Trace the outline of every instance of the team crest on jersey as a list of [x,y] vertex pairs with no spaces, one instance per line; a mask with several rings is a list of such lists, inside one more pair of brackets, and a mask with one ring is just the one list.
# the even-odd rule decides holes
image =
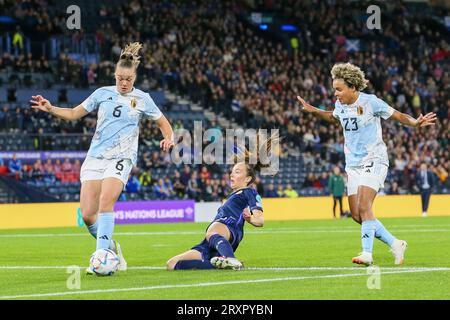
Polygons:
[[357,113],[358,115],[362,115],[363,113],[363,108],[361,106],[357,106]]
[[131,101],[131,106],[132,108],[136,108],[137,104],[137,100],[133,98]]

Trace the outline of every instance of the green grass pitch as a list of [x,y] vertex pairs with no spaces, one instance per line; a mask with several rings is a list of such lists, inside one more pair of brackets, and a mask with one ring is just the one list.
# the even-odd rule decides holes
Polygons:
[[[0,230],[0,299],[170,299],[181,300],[204,299],[287,299],[450,299],[450,217],[430,217],[422,218],[380,219],[395,236],[408,242],[405,263],[401,266],[394,266],[393,259],[388,247],[375,239],[374,256],[376,268],[370,269],[352,265],[351,258],[360,252],[360,227],[350,219],[330,221],[289,221],[283,222],[267,221],[263,229],[246,225],[244,239],[235,255],[243,261],[246,269],[241,271],[219,270],[165,271],[165,262],[171,257],[188,249],[202,240],[207,224],[203,223],[116,226],[115,237],[120,242],[130,270],[107,277],[88,276],[84,274],[90,255],[95,249],[95,241],[84,228],[66,228],[38,230]],[[79,289],[72,287],[77,283],[76,271],[67,270],[67,266],[80,266]]]

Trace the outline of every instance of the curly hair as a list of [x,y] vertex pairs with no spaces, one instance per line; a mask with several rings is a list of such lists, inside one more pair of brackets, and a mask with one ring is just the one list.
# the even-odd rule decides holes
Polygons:
[[132,68],[137,69],[138,66],[140,62],[140,56],[138,55],[139,51],[142,47],[142,44],[138,42],[127,44],[124,50],[122,50],[117,66],[128,68]]
[[350,63],[338,63],[340,64],[335,64],[331,70],[332,79],[334,80],[339,79],[343,81],[349,88],[354,87],[356,90],[361,91],[367,87],[368,80],[365,79],[365,75],[363,71],[358,67]]

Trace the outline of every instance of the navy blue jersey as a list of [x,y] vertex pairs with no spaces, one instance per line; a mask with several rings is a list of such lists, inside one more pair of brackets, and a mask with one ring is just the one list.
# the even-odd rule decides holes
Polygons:
[[236,191],[230,195],[219,209],[214,221],[218,221],[223,223],[230,227],[242,231],[244,225],[243,210],[248,207],[250,211],[257,210],[263,211],[262,204],[262,200],[260,196],[255,189],[249,187],[242,189]]
[[[230,243],[234,252],[238,248],[239,244],[243,238],[244,233],[243,228],[245,221],[243,217],[243,210],[248,207],[250,211],[257,210],[263,211],[262,204],[262,199],[254,189],[249,187],[242,189],[236,191],[230,195],[219,209],[217,214],[212,223],[216,221],[223,223],[227,226],[231,234]],[[210,247],[208,242],[205,238],[202,242],[191,248],[198,251],[202,254],[202,260],[208,260],[213,257],[220,255],[215,249]],[[209,226],[205,229],[208,230]]]

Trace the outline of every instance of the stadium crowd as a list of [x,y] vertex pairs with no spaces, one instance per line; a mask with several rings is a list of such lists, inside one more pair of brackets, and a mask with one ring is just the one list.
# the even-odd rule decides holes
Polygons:
[[[300,147],[306,167],[325,162],[343,167],[343,139],[340,127],[326,124],[300,112],[295,97],[299,94],[312,104],[323,109],[332,110],[334,101],[329,71],[334,62],[349,61],[361,66],[370,82],[367,91],[375,94],[398,110],[415,116],[434,111],[440,120],[435,128],[423,132],[388,121],[383,121],[383,136],[389,151],[392,172],[388,179],[396,192],[416,192],[415,177],[420,163],[428,163],[442,186],[450,187],[450,115],[449,32],[422,18],[400,2],[393,2],[383,7],[383,30],[368,30],[360,14],[365,11],[364,2],[358,5],[332,1],[280,1],[284,6],[269,1],[258,5],[265,10],[301,25],[300,32],[289,36],[298,40],[298,47],[289,47],[273,34],[269,36],[249,23],[244,17],[250,13],[249,8],[239,1],[223,1],[213,4],[208,1],[178,2],[154,1],[150,4],[137,0],[122,4],[120,9],[104,6],[100,7],[98,15],[104,23],[94,33],[100,45],[100,63],[88,64],[72,60],[63,52],[57,61],[48,62],[45,57],[26,56],[20,52],[14,55],[4,54],[0,62],[0,70],[7,68],[18,70],[32,66],[42,73],[52,69],[65,82],[78,86],[87,85],[95,87],[111,84],[115,63],[120,53],[120,44],[138,39],[144,42],[143,57],[137,85],[145,91],[151,88],[169,90],[237,122],[244,127],[279,128],[288,146]],[[46,132],[76,132],[91,133],[95,128],[95,118],[89,117],[73,125],[19,108],[12,110],[5,105],[0,110],[0,130],[7,131]],[[192,176],[183,180],[184,195],[202,198],[220,194],[223,179],[207,180]],[[154,190],[162,197],[181,196],[181,188],[177,178],[155,181]],[[130,179],[138,188],[144,186],[142,176],[148,168],[143,164],[154,165],[158,157],[165,166],[163,154],[143,154],[140,166]],[[306,177],[303,187],[325,188],[329,172],[317,174],[311,172]],[[37,25],[48,25],[56,33],[65,33],[64,28],[58,28],[60,16],[53,19],[37,9],[33,14],[42,15]],[[286,186],[267,185],[265,191],[273,196],[296,195]],[[143,130],[141,140],[150,139],[152,130]],[[29,22],[29,9],[25,9],[20,21]],[[203,169],[197,168],[190,174],[200,176]],[[348,44],[356,40],[357,48],[349,49]],[[9,10],[18,7],[11,0]],[[185,169],[177,172],[182,176]],[[283,12],[282,7],[291,9]]]

